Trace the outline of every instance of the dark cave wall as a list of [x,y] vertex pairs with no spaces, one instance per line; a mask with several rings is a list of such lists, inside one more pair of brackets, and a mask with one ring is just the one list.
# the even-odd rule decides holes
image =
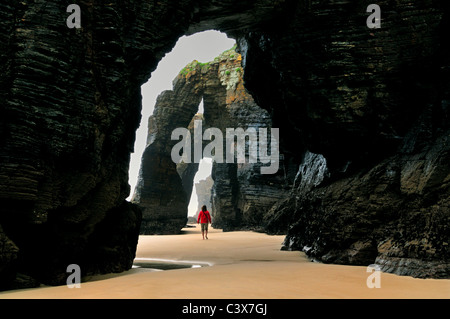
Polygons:
[[[146,81],[162,56],[171,49],[180,35],[210,29],[222,30],[238,39],[244,59],[247,87],[258,104],[268,110],[276,127],[280,127],[282,150],[288,160],[300,165],[306,151],[324,155],[329,166],[331,182],[366,174],[375,182],[379,177],[367,173],[396,155],[402,164],[421,154],[433,154],[421,165],[431,165],[434,171],[432,187],[409,187],[418,199],[412,207],[406,207],[390,219],[393,226],[400,219],[405,230],[418,221],[432,220],[434,226],[423,231],[416,225],[405,243],[402,231],[380,227],[380,232],[394,233],[393,245],[383,244],[380,238],[389,239],[388,235],[374,238],[369,256],[392,257],[389,272],[398,269],[393,259],[413,258],[415,263],[428,258],[435,263],[448,260],[448,241],[444,241],[448,223],[448,165],[446,149],[436,150],[448,134],[449,76],[448,3],[444,1],[379,1],[382,11],[382,29],[370,31],[365,25],[367,1],[346,2],[300,1],[115,1],[82,1],[82,29],[68,29],[65,22],[70,1],[37,1],[31,2],[0,3],[0,195],[0,275],[2,288],[11,286],[18,271],[45,283],[64,283],[67,264],[79,263],[85,272],[121,271],[130,267],[136,245],[141,213],[134,205],[124,202],[129,193],[128,176],[129,155],[132,150],[141,107],[140,85]],[[315,218],[307,218],[306,226],[292,227],[296,220],[290,220],[293,237],[310,242],[319,233],[328,232],[338,254],[357,241],[358,232],[349,240],[341,240],[325,222],[317,228],[308,226]],[[297,222],[317,209],[324,209],[323,196],[317,192],[314,206],[309,198],[303,206],[286,206],[287,220],[300,213]],[[431,239],[430,257],[410,253],[406,245],[413,240],[421,242],[426,238]],[[350,218],[339,219],[343,224],[358,228],[358,216],[350,209]],[[404,190],[396,181],[393,185],[405,204]],[[108,256],[101,260],[94,259],[99,249]],[[338,211],[340,202],[331,197],[330,204]],[[358,190],[368,197],[372,194],[372,188]],[[328,246],[318,241],[318,248],[326,253]],[[37,267],[29,262],[38,256],[41,261]],[[406,145],[412,146],[402,154],[398,148]],[[423,169],[410,167],[411,175]],[[326,194],[333,194],[333,188],[323,189]],[[448,274],[447,266],[439,276]],[[422,210],[428,208],[429,213],[422,215]],[[425,246],[418,243],[417,252]]]
[[[252,32],[238,39],[244,58],[246,86],[258,104],[272,112],[274,124],[284,128],[282,136],[287,142],[300,138],[298,143],[283,143],[287,150],[301,155],[305,149],[325,155],[333,167],[341,166],[349,161],[364,163],[374,157],[376,161],[388,152],[395,152],[397,147],[428,104],[440,105],[448,81],[446,31],[448,24],[444,18],[444,4],[440,1],[417,2],[413,5],[407,1],[383,1],[377,2],[382,8],[382,28],[369,30],[366,25],[366,2],[326,2],[313,1],[307,6],[298,5],[295,12],[279,26],[262,32]],[[437,106],[435,116],[438,120],[443,113],[442,107]]]
[[[259,104],[271,112],[274,126],[282,127],[282,151],[300,164],[297,179],[288,198],[274,206],[266,215],[266,231],[276,233],[288,233],[285,243],[286,249],[304,250],[311,257],[324,262],[361,265],[368,265],[375,262],[385,271],[418,277],[448,278],[450,274],[448,239],[448,225],[450,214],[448,203],[450,166],[448,149],[449,125],[449,46],[447,38],[449,27],[448,5],[440,1],[419,2],[397,1],[377,2],[382,10],[382,29],[371,30],[365,26],[364,3],[321,3],[313,1],[306,7],[298,6],[293,19],[284,21],[281,34],[277,29],[251,33],[239,39],[241,52],[244,56],[246,86]],[[328,173],[315,185],[320,161],[310,153],[323,155]]]
[[[67,29],[66,22],[68,1],[35,1],[1,4],[1,36],[0,67],[2,72],[0,93],[1,111],[0,131],[2,136],[0,144],[0,189],[2,237],[7,242],[0,254],[4,256],[0,270],[8,269],[8,275],[0,275],[3,286],[10,286],[16,270],[46,283],[64,283],[66,267],[72,263],[79,263],[83,272],[108,272],[128,269],[134,257],[141,212],[124,200],[129,195],[128,172],[130,153],[133,149],[135,131],[139,123],[141,106],[140,85],[146,80],[158,61],[177,39],[181,24],[170,20],[185,21],[183,6],[172,2],[158,11],[153,4],[133,2],[85,2],[80,4],[82,12],[82,29]],[[93,260],[90,250],[103,250],[111,262]],[[162,20],[172,22],[171,39],[163,33],[169,29],[159,27]],[[111,233],[105,224],[118,224],[121,233]],[[35,257],[40,259],[40,264],[31,266]],[[174,8],[180,8],[178,15],[173,15]],[[125,220],[127,226],[119,226]],[[116,236],[122,237],[118,244]]]
[[[213,163],[212,174],[214,182],[212,192],[214,193],[209,208],[213,218],[213,227],[228,231],[240,229],[261,229],[263,213],[285,195],[285,187],[288,183],[281,163],[277,174],[261,174],[262,163],[237,163],[236,154],[231,164],[226,157],[227,139],[226,132],[228,128],[245,130],[263,128],[270,130],[271,122],[269,114],[257,105],[244,87],[241,57],[234,49],[229,49],[208,63],[192,62],[182,69],[173,81],[173,89],[160,94],[157,99],[154,112],[150,118],[146,150],[142,157],[139,179],[132,201],[142,209],[143,215],[141,226],[141,234],[178,234],[186,224],[188,206],[191,195],[194,176],[198,169],[198,160],[194,159],[196,133],[202,138],[209,128],[219,129],[223,137],[213,135],[212,140],[220,139],[223,154]],[[188,162],[174,163],[171,158],[172,148],[180,143],[178,135],[172,140],[172,132],[178,128],[188,128],[190,133],[190,143],[187,147],[190,151]],[[198,144],[202,151],[202,156],[211,156],[205,153],[211,142],[206,137]],[[202,98],[204,102],[204,114],[195,114]],[[202,125],[195,129],[193,123],[200,120]],[[216,155],[220,152],[215,148]]]

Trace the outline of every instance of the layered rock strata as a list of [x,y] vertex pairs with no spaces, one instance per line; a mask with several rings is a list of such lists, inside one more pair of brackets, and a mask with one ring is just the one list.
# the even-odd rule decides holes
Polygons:
[[[213,161],[213,181],[212,202],[209,206],[214,219],[213,226],[227,230],[243,228],[260,228],[263,214],[273,203],[282,197],[283,192],[284,174],[277,174],[260,176],[261,163],[248,163],[238,164],[236,158],[230,163],[226,163],[226,136],[227,128],[231,129],[266,128],[270,131],[271,123],[268,113],[258,107],[243,86],[243,73],[240,56],[233,48],[223,53],[213,61],[206,63],[194,61],[186,66],[173,81],[174,90],[163,92],[157,99],[154,113],[149,121],[148,143],[142,159],[139,181],[132,201],[143,210],[143,219],[141,227],[141,234],[166,234],[179,233],[186,223],[188,202],[191,196],[193,179],[198,169],[198,159],[194,159],[196,134],[200,134],[199,146],[203,151],[208,144],[208,139],[203,140],[203,135],[207,128],[218,128],[222,133],[222,137],[214,136],[212,140],[221,139],[222,155]],[[178,128],[188,128],[191,136],[188,148],[191,156],[185,161],[174,163],[172,159],[172,150],[181,139],[172,140],[172,132]],[[194,115],[202,98],[204,103],[204,116]],[[196,133],[194,124],[196,120],[201,120]]]
[[[276,215],[287,212],[289,236],[309,248],[315,240],[317,257],[335,255],[327,260],[348,260],[346,250],[363,246],[371,257],[357,263],[380,262],[386,271],[423,276],[447,277],[449,252],[446,236],[448,221],[447,162],[436,149],[444,150],[449,124],[450,86],[449,1],[378,1],[382,11],[381,29],[366,28],[368,1],[210,1],[202,0],[81,2],[82,29],[69,29],[66,24],[68,2],[36,0],[0,3],[0,226],[0,284],[2,288],[14,285],[15,278],[30,278],[29,282],[64,283],[68,263],[81,263],[83,271],[119,271],[131,266],[140,220],[137,207],[125,202],[129,192],[127,173],[141,107],[140,86],[147,81],[158,62],[182,35],[210,29],[222,30],[237,39],[245,71],[245,84],[258,105],[266,109],[275,127],[280,127],[282,153],[291,173],[304,162],[306,152],[324,157],[330,176],[313,190],[308,201],[303,194],[292,193],[272,211]],[[343,233],[329,223],[315,224],[315,211],[327,211],[331,206],[334,212],[332,220],[346,229]],[[394,175],[375,173],[391,160],[397,164],[401,183],[388,180]],[[377,224],[374,242],[366,243],[367,235],[354,230],[368,223]],[[342,192],[332,188],[346,182],[351,190],[343,197],[325,196]],[[374,185],[389,185],[386,193],[397,198],[391,205]],[[346,201],[355,202],[355,207],[377,208],[364,216]],[[428,270],[433,263],[445,269],[434,274]],[[298,199],[301,206],[283,205]],[[98,251],[109,258],[97,260]],[[267,215],[267,224],[277,227]],[[388,208],[401,203],[399,210]],[[307,220],[301,228],[299,220]]]
[[363,265],[378,264],[383,271],[423,278],[448,278],[450,266],[448,259],[449,226],[448,222],[448,197],[450,177],[450,168],[448,164],[450,134],[448,132],[436,139],[435,143],[422,147],[420,152],[412,156],[405,147],[401,154],[390,157],[368,170],[355,172],[334,182],[328,171],[326,160],[320,155],[307,153],[299,170],[297,180],[290,197],[276,206],[266,217],[268,221],[266,229],[270,232],[288,234],[284,243],[286,249],[303,250],[314,259],[328,263]]
[[378,263],[383,271],[419,277],[448,278],[450,274],[448,236],[449,215],[448,200],[449,163],[448,156],[450,78],[449,48],[445,30],[449,30],[448,6],[437,1],[429,6],[405,1],[379,4],[382,9],[382,28],[368,29],[358,14],[348,14],[362,7],[363,3],[338,2],[322,3],[313,1],[292,11],[293,19],[286,19],[280,27],[286,31],[281,34],[273,30],[251,33],[239,40],[245,68],[246,85],[259,105],[271,111],[274,126],[286,124],[281,137],[284,153],[293,156],[300,165],[297,182],[288,198],[277,204],[265,218],[269,231],[288,232],[285,246],[306,251],[311,257],[324,262],[363,265]]

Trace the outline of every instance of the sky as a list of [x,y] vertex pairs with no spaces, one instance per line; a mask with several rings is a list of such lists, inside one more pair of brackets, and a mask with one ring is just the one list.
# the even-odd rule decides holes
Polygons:
[[[180,38],[171,52],[167,54],[159,63],[157,68],[152,74],[148,82],[143,85],[141,89],[143,101],[142,102],[142,117],[140,125],[136,133],[136,139],[134,152],[131,156],[129,175],[129,183],[131,187],[131,192],[128,201],[132,197],[137,182],[142,154],[145,147],[147,136],[147,125],[148,119],[153,112],[157,96],[165,90],[172,90],[172,81],[177,75],[186,65],[194,60],[204,63],[211,61],[221,53],[233,47],[235,40],[227,37],[226,34],[215,31],[206,31],[189,36],[184,36]],[[199,171],[195,177],[194,182],[204,179],[210,175],[212,163],[212,160],[202,160],[199,167]],[[197,208],[197,200],[194,187],[194,189],[188,211],[189,216],[194,215]]]

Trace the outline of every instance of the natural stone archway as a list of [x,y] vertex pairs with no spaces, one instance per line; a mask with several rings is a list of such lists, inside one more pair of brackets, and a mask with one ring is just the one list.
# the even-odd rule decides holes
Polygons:
[[[208,1],[172,1],[162,2],[132,1],[86,2],[80,3],[82,21],[80,29],[69,29],[66,24],[67,4],[63,2],[38,0],[31,2],[0,3],[0,67],[2,75],[0,79],[0,130],[2,137],[0,143],[0,223],[2,227],[2,244],[0,269],[1,287],[12,287],[17,272],[46,283],[65,283],[67,265],[78,262],[84,274],[125,270],[131,267],[140,225],[140,211],[125,201],[129,194],[128,167],[140,115],[141,105],[140,86],[145,83],[161,58],[191,26],[193,32],[209,29],[211,25],[229,32],[270,20],[272,8],[282,6],[261,0],[258,4],[234,3],[212,3]],[[119,231],[101,225],[106,223],[124,227]],[[99,250],[112,261],[97,260]],[[39,259],[39,266],[32,262]]]
[[198,202],[196,214],[194,216],[195,220],[197,219],[198,215],[204,204],[208,208],[212,207],[211,201],[212,196],[212,190],[214,182],[211,176],[209,176],[205,179],[201,180],[194,184],[195,186],[196,193],[197,197],[197,202]]
[[[379,1],[382,11],[382,29],[367,29],[367,1],[195,1],[87,1],[81,3],[82,29],[69,29],[65,23],[67,2],[37,0],[32,2],[16,1],[0,4],[0,238],[0,287],[13,287],[18,276],[52,284],[65,283],[67,264],[78,263],[84,273],[120,271],[131,267],[140,224],[140,213],[136,206],[125,201],[129,193],[127,172],[141,109],[140,86],[147,81],[159,61],[181,35],[211,29],[218,29],[237,39],[245,71],[245,85],[258,105],[269,111],[274,127],[280,127],[282,153],[297,166],[316,165],[309,153],[322,155],[327,161],[329,177],[306,194],[298,184],[266,219],[274,231],[290,230],[287,245],[293,249],[304,249],[315,258],[326,262],[363,263],[378,261],[386,271],[425,277],[449,277],[448,218],[449,214],[448,149],[450,90],[449,8],[447,1]],[[297,181],[309,182],[299,170]],[[359,254],[370,257],[348,258]]]
[[[204,130],[211,127],[217,128],[223,132],[223,155],[226,147],[225,134],[227,128],[241,128],[245,130],[250,127],[271,129],[271,122],[268,113],[257,106],[244,88],[241,55],[232,49],[223,53],[213,61],[206,63],[192,62],[182,69],[174,81],[173,91],[165,91],[158,97],[153,115],[149,119],[148,143],[143,155],[138,184],[132,202],[138,205],[143,211],[141,234],[178,234],[187,222],[187,209],[191,195],[193,180],[199,164],[194,160],[194,140],[190,145],[190,155],[189,162],[174,163],[171,158],[172,149],[180,140],[171,140],[173,130],[182,127],[190,128],[191,140],[195,139],[194,120],[199,119],[203,123],[200,134],[202,140]],[[261,163],[251,164],[239,164],[235,161],[231,163],[221,163],[213,162],[214,195],[212,201],[213,226],[227,230],[249,227],[260,228],[264,211],[269,209],[276,201],[282,198],[284,193],[282,185],[286,184],[285,175],[279,174],[257,177],[260,173]],[[202,98],[204,102],[204,116],[194,115]],[[199,145],[202,148],[209,143],[205,141]]]

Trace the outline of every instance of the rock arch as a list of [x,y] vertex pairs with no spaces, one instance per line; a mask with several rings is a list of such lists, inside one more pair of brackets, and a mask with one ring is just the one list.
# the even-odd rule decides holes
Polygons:
[[[223,145],[225,149],[225,133],[227,128],[271,128],[271,120],[269,114],[258,106],[244,87],[243,78],[242,57],[233,48],[224,52],[213,61],[206,63],[194,61],[186,66],[173,81],[173,90],[161,93],[157,100],[154,113],[149,120],[148,144],[142,158],[139,180],[132,202],[137,204],[143,211],[141,234],[178,234],[187,222],[187,208],[192,189],[193,178],[198,168],[198,162],[194,161],[194,142],[191,143],[191,156],[188,163],[174,163],[171,158],[172,147],[179,142],[171,140],[172,131],[180,127],[189,127],[194,139],[194,120],[203,120],[201,139],[205,129],[213,127],[223,131]],[[214,217],[214,226],[228,230],[246,227],[262,227],[262,213],[270,208],[278,199],[282,198],[283,190],[282,185],[286,183],[284,175],[280,174],[258,177],[260,164],[239,164],[235,163],[213,163],[214,191],[212,212]],[[204,115],[196,115],[198,104],[203,98],[204,104]],[[274,185],[279,186],[278,191]]]
[[124,200],[129,195],[128,167],[141,107],[140,89],[165,53],[169,51],[181,35],[209,29],[218,29],[236,38],[243,58],[246,86],[258,104],[269,112],[275,127],[283,127],[281,134],[282,153],[297,166],[305,162],[307,151],[326,157],[330,178],[310,193],[289,193],[289,198],[274,211],[271,225],[285,225],[274,230],[290,229],[288,246],[293,249],[308,247],[315,258],[329,262],[372,264],[376,256],[386,271],[425,277],[449,277],[448,252],[448,146],[450,91],[448,31],[449,27],[449,6],[442,1],[387,3],[381,6],[384,21],[381,30],[366,29],[366,1],[202,1],[89,1],[81,3],[82,20],[80,29],[68,29],[65,22],[67,15],[65,2],[37,0],[29,2],[0,3],[0,234],[0,288],[15,286],[17,276],[49,284],[65,283],[67,264],[78,263],[84,273],[121,271],[130,267],[134,256],[141,217],[140,209]]
[[[120,271],[131,267],[137,242],[141,213],[137,207],[125,201],[130,191],[128,183],[128,167],[140,115],[141,105],[140,86],[145,83],[163,55],[170,50],[181,35],[216,28],[235,35],[238,30],[250,27],[256,29],[258,23],[271,20],[273,9],[284,5],[263,1],[256,3],[235,2],[213,3],[206,1],[173,1],[161,2],[135,1],[81,2],[81,28],[69,29],[66,24],[67,7],[63,2],[33,1],[1,4],[0,53],[0,106],[1,110],[0,175],[1,194],[0,217],[2,247],[0,268],[1,288],[14,286],[17,271],[24,275],[27,284],[34,285],[35,280],[49,284],[64,284],[67,264],[79,263],[83,274]],[[33,260],[41,260],[37,266]]]

